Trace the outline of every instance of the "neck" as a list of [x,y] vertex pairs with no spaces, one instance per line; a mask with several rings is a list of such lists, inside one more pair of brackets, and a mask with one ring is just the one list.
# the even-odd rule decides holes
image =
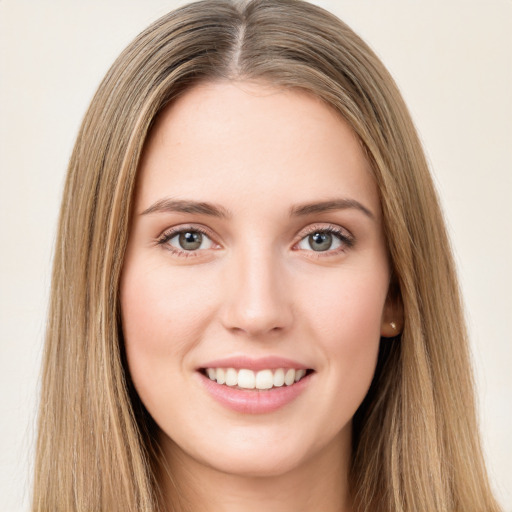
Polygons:
[[313,457],[287,472],[266,476],[257,476],[229,474],[203,464],[189,457],[167,438],[161,442],[166,462],[160,478],[162,485],[166,511],[171,512],[250,512],[315,512],[319,510],[323,512],[351,512],[352,508],[348,484],[348,472],[350,456],[350,444],[345,437],[342,442],[337,438]]

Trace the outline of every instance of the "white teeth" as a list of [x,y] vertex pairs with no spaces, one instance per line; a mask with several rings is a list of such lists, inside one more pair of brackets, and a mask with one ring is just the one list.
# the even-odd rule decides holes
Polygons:
[[225,382],[225,370],[222,368],[217,368],[216,371],[216,380],[218,384],[224,384]]
[[288,369],[285,375],[285,384],[288,386],[294,383],[295,381],[295,370],[293,369]]
[[233,368],[207,368],[206,373],[209,379],[215,381],[219,384],[224,384],[233,387],[237,386],[243,389],[252,389],[267,390],[276,387],[289,386],[301,380],[306,374],[306,370],[302,369],[289,369],[285,370],[282,368],[274,370],[269,369],[261,370],[257,372],[247,369],[243,369],[237,370]]
[[273,375],[271,370],[263,370],[257,372],[256,377],[256,389],[269,389],[273,387]]
[[238,383],[238,372],[233,368],[229,368],[226,370],[225,381],[226,385],[231,386],[236,386]]
[[255,389],[255,373],[251,370],[245,369],[241,369],[238,373],[238,387],[245,389]]
[[298,369],[300,370],[296,370],[295,377],[295,382],[297,382],[302,379],[305,375],[306,374],[306,370],[302,369]]
[[283,386],[285,379],[284,369],[279,369],[275,371],[273,378],[273,384],[275,387],[279,387]]

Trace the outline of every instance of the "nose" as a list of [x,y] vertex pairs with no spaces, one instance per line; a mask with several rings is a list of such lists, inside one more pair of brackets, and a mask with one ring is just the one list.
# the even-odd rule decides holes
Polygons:
[[222,322],[225,328],[236,334],[243,334],[250,337],[260,337],[285,331],[291,326],[293,318],[292,296],[283,267],[280,263],[279,258],[270,251],[259,250],[235,257],[226,270],[227,275],[225,280],[226,284],[224,305],[222,313]]

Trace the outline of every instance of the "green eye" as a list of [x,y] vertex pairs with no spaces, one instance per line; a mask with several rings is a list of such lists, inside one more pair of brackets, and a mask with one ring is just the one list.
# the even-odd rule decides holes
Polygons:
[[189,232],[183,232],[178,235],[178,240],[180,248],[184,250],[190,251],[195,250],[200,248],[203,240],[203,235],[199,232],[187,231]]
[[317,253],[324,252],[333,252],[337,249],[343,249],[343,247],[350,247],[353,243],[351,238],[342,232],[332,228],[318,229],[305,236],[300,241],[297,247],[302,250],[317,252]]
[[159,244],[164,244],[177,253],[182,252],[194,252],[199,250],[210,249],[214,246],[213,241],[204,233],[196,229],[185,229],[180,231],[174,231],[167,234],[160,240]]
[[331,233],[323,232],[318,232],[312,234],[308,236],[308,243],[312,250],[317,251],[325,251],[331,249],[333,241],[333,237]]

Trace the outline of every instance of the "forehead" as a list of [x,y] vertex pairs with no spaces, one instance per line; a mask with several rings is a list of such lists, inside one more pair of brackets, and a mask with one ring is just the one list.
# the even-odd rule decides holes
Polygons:
[[364,202],[377,214],[380,209],[377,189],[358,139],[347,123],[333,109],[311,94],[297,90],[277,88],[265,83],[243,82],[217,82],[201,84],[189,90],[161,113],[147,140],[140,166],[137,196],[138,210],[143,209],[163,195],[192,198],[196,200],[236,202],[242,207],[256,207],[262,198],[271,199],[280,203],[306,202],[314,199],[324,200],[334,196],[347,196]]

